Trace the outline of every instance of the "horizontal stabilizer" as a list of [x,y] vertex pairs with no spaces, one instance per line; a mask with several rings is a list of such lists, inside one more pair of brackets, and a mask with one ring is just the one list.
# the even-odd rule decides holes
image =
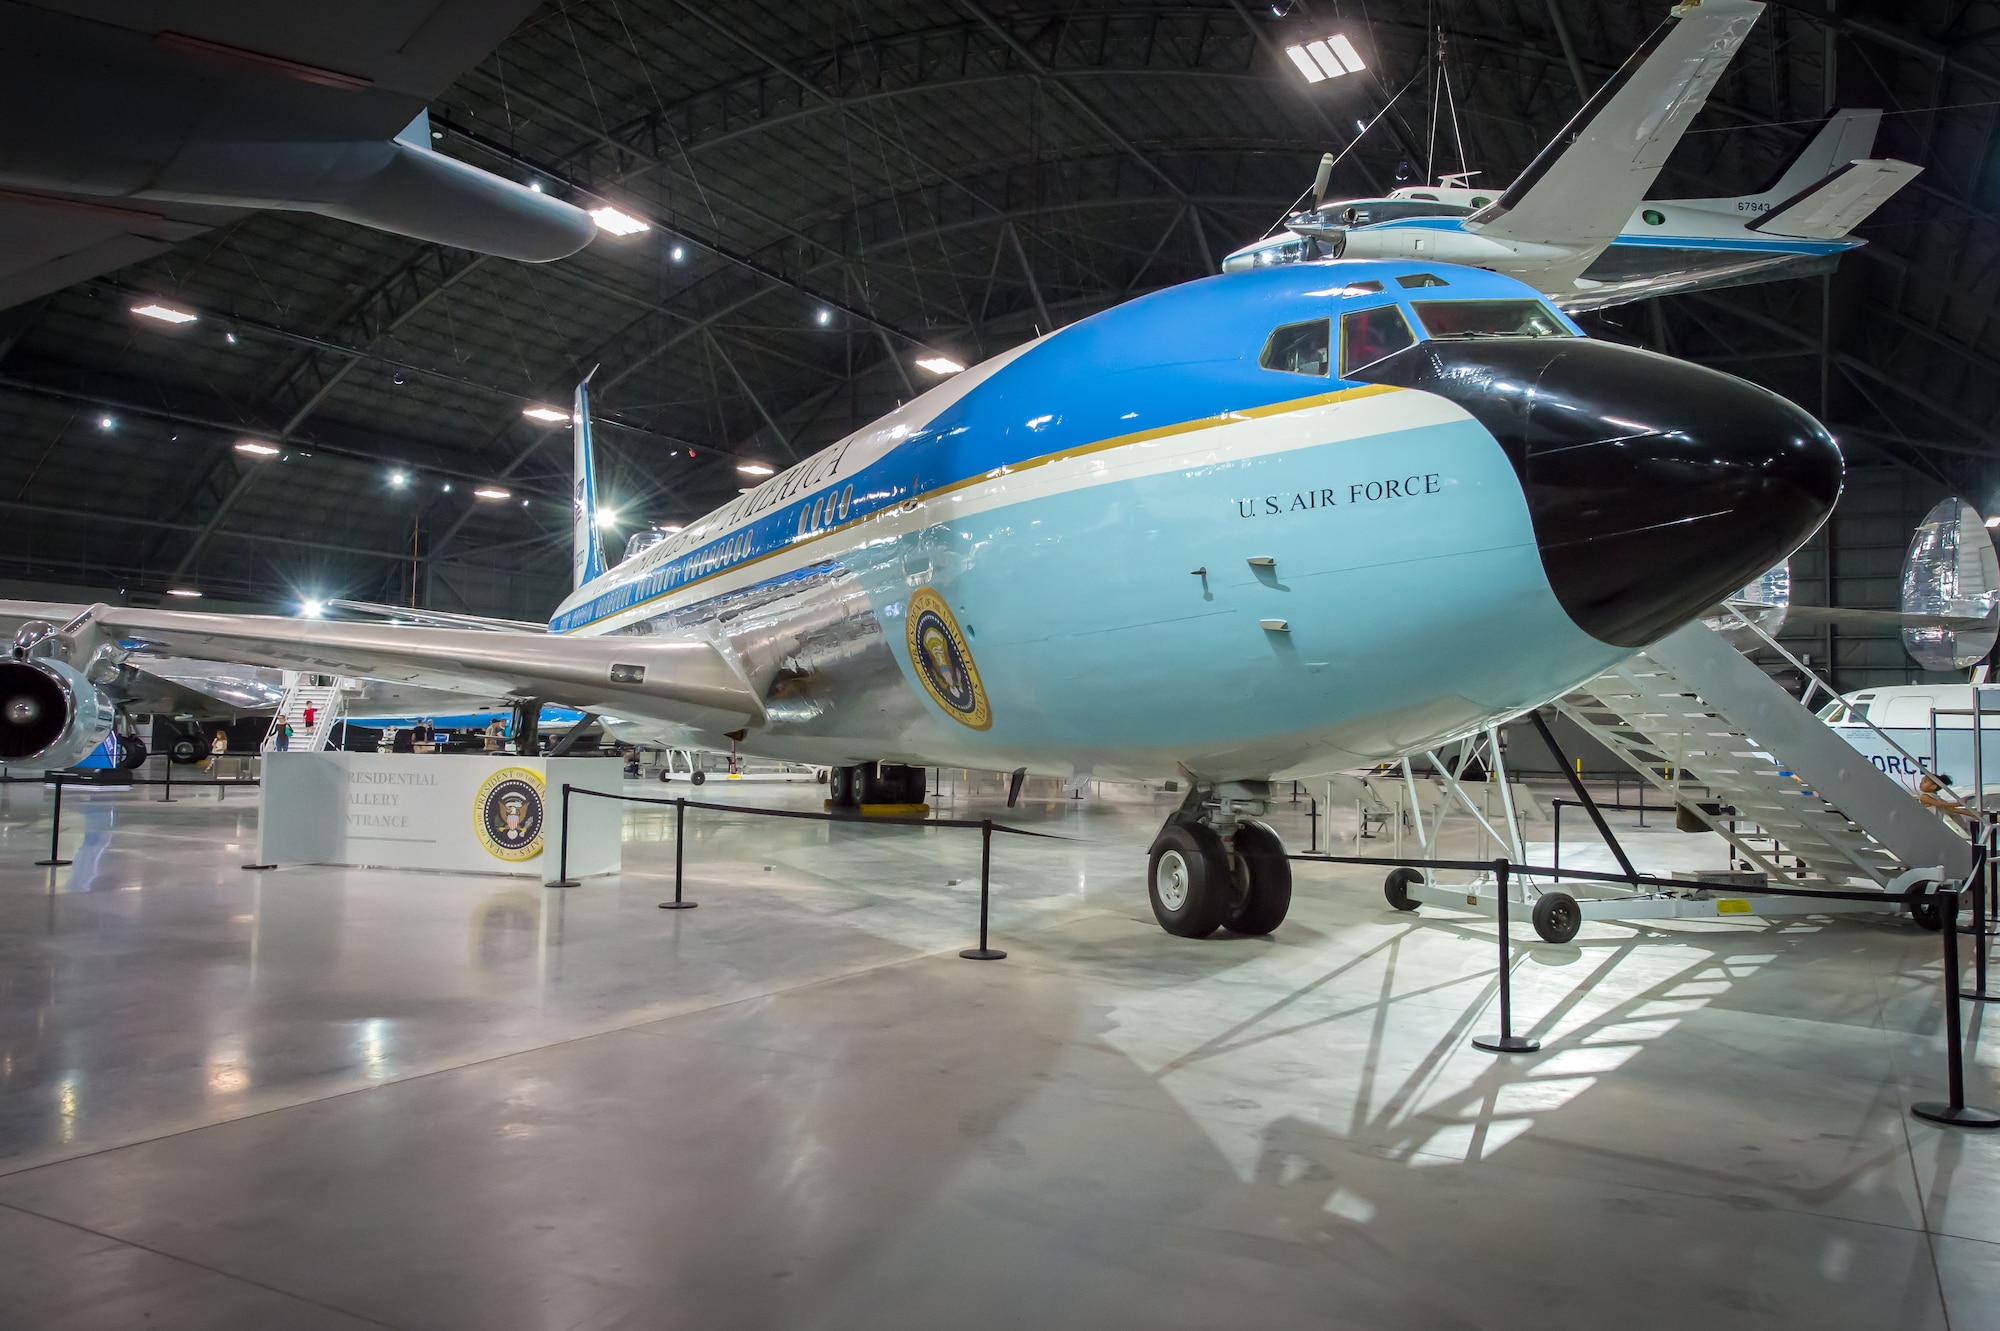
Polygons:
[[1769,235],[1810,239],[1839,239],[1864,220],[1923,170],[1918,166],[1891,159],[1853,161],[1769,211],[1749,228]]
[[1752,0],[1700,0],[1675,7],[1675,19],[1659,28],[1591,99],[1494,204],[1468,218],[1467,229],[1502,240],[1563,246],[1577,254],[1573,273],[1555,275],[1563,286],[1620,233],[1765,6]]

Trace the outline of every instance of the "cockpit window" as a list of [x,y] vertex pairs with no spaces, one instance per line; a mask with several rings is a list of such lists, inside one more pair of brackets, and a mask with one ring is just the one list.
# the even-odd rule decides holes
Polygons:
[[655,528],[636,533],[629,539],[622,559],[629,560],[641,553],[665,541],[669,533]]
[[1405,289],[1416,289],[1449,286],[1445,280],[1427,272],[1400,276],[1395,279],[1399,286]]
[[1438,339],[1495,337],[1570,337],[1575,336],[1542,302],[1531,300],[1487,300],[1483,301],[1417,302],[1413,308],[1431,338]]
[[1389,304],[1345,315],[1342,320],[1342,374],[1347,376],[1413,344],[1415,339],[1398,305]]
[[1363,226],[1401,218],[1438,216],[1449,217],[1467,216],[1474,210],[1465,206],[1418,198],[1407,198],[1394,200],[1371,200],[1328,204],[1305,214],[1296,215],[1298,220],[1310,218],[1323,225]]
[[1343,297],[1380,293],[1383,289],[1381,282],[1370,280],[1359,280],[1348,283],[1340,293]]
[[1290,373],[1323,376],[1328,375],[1330,356],[1330,325],[1326,318],[1279,327],[1270,334],[1260,358],[1260,365],[1267,369]]

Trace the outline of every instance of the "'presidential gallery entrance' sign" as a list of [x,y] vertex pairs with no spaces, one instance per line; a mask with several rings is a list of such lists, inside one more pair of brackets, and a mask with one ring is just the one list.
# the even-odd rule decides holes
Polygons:
[[[261,788],[258,862],[268,864],[326,864],[531,875],[553,882],[558,876],[563,784],[613,792],[621,788],[621,765],[617,759],[303,752],[266,754]],[[623,807],[611,800],[572,798],[568,867],[572,878],[618,871]]]

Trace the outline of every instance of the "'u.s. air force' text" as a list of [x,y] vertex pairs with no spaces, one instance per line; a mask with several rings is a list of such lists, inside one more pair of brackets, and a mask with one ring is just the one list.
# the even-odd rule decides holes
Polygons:
[[1428,473],[1351,484],[1344,502],[1334,487],[1243,499],[1238,499],[1239,516],[1244,518],[1334,507],[1345,502],[1351,505],[1421,497],[1439,493],[1441,489],[1441,473]]

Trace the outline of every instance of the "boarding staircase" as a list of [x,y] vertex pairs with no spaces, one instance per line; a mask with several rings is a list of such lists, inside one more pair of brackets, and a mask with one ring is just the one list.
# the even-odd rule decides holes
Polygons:
[[[280,723],[289,719],[294,731],[289,747],[290,751],[320,752],[326,749],[336,729],[345,718],[346,697],[342,679],[336,676],[288,671],[283,674],[287,691],[261,746],[264,753],[276,751]],[[306,726],[304,720],[308,706],[313,709],[313,725]]]
[[[1729,839],[1743,859],[1777,883],[1900,891],[1917,881],[1963,878],[1971,867],[1967,837],[1917,800],[1803,706],[1714,629],[1696,621],[1600,675],[1555,704],[1561,711],[1694,819]],[[1804,666],[1748,621],[1744,624],[1810,677]]]

